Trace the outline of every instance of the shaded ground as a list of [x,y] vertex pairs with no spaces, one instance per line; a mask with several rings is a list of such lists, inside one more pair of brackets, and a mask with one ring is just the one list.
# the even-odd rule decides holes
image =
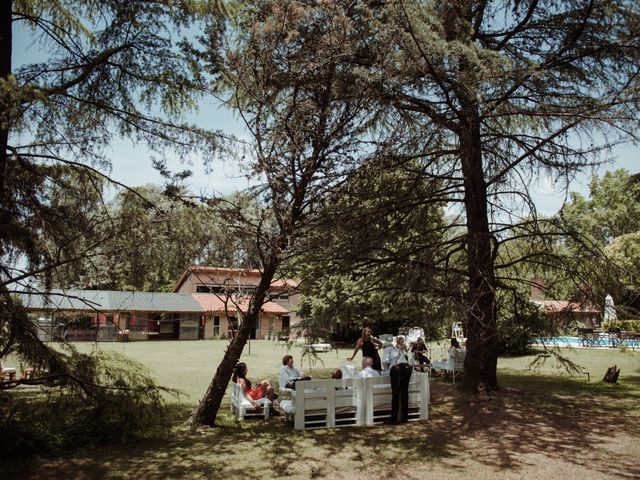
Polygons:
[[553,380],[540,381],[531,388],[505,388],[488,401],[472,399],[449,383],[436,379],[432,384],[432,412],[429,421],[412,423],[404,427],[383,426],[297,432],[279,419],[246,421],[241,426],[230,421],[229,426],[190,434],[183,426],[177,426],[170,440],[146,445],[110,447],[75,453],[64,459],[37,459],[31,462],[0,465],[0,478],[48,479],[137,478],[240,478],[425,479],[471,478],[475,480],[525,478],[556,479],[603,479],[640,478],[640,423],[638,419],[638,377],[633,377],[631,386],[575,388],[569,393],[547,393],[563,391]]

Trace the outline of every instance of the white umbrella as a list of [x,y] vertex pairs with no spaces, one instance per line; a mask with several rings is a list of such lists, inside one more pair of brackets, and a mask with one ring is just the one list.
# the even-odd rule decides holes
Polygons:
[[605,299],[604,316],[604,321],[609,322],[617,320],[617,315],[615,309],[613,298],[608,294]]

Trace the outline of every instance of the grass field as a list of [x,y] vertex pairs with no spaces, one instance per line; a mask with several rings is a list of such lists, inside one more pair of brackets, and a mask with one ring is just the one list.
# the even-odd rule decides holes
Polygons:
[[[577,479],[640,478],[640,353],[597,350],[564,350],[591,375],[569,376],[550,362],[537,371],[528,370],[532,357],[500,358],[499,366],[500,391],[483,401],[442,379],[433,379],[430,419],[400,427],[382,426],[296,432],[280,418],[237,422],[228,414],[228,405],[223,405],[219,428],[190,432],[182,423],[204,393],[227,344],[223,341],[103,343],[99,348],[116,350],[148,366],[159,383],[184,392],[174,404],[175,425],[170,438],[142,445],[119,445],[70,453],[63,458],[43,458],[0,465],[0,478],[111,478],[300,478],[477,479],[528,478]],[[241,359],[248,364],[250,380],[274,379],[284,354],[289,353],[284,345],[269,341],[252,341]],[[300,349],[292,349],[297,365],[314,377],[324,377],[352,353],[347,349],[321,354],[312,362],[300,359]],[[604,385],[601,380],[608,366],[615,364],[622,368],[618,385]],[[91,344],[76,344],[84,351],[95,347]]]

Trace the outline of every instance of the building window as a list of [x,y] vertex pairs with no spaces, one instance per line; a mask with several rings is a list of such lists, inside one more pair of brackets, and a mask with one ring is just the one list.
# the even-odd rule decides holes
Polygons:
[[289,296],[290,295],[286,292],[281,292],[283,293],[273,293],[269,294],[269,299],[272,300],[288,300]]
[[196,288],[196,293],[211,293],[224,294],[229,290],[226,287],[217,285],[197,285]]

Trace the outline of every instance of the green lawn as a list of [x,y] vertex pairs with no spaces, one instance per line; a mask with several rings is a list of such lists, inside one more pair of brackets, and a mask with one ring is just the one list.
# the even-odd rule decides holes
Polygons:
[[[202,397],[213,376],[218,365],[223,357],[228,341],[224,340],[210,340],[206,341],[181,341],[110,343],[105,342],[97,344],[85,343],[75,343],[76,347],[82,352],[88,352],[95,348],[118,352],[133,358],[148,367],[159,384],[180,390],[183,394],[179,400],[181,404],[195,405]],[[241,360],[247,364],[249,371],[248,376],[253,382],[265,378],[274,381],[282,364],[282,357],[286,354],[293,354],[295,361],[295,365],[313,377],[329,377],[332,369],[343,363],[353,350],[341,349],[319,354],[314,358],[308,357],[302,358],[302,347],[294,347],[288,350],[287,343],[261,340],[253,340],[246,346]]]
[[[159,384],[180,390],[183,394],[178,401],[182,404],[194,405],[200,400],[211,380],[228,344],[226,340],[200,341],[133,342],[129,343],[76,343],[78,350],[88,352],[94,348],[115,351],[133,358],[148,367]],[[591,384],[597,385],[604,375],[607,367],[616,364],[622,371],[619,383],[636,382],[640,379],[640,354],[632,351],[622,352],[614,350],[580,349],[562,349],[563,353],[579,365],[590,375],[569,375],[557,362],[549,361],[537,369],[530,369],[532,356],[501,357],[498,364],[500,383],[506,387],[523,387],[537,381],[557,380],[558,388],[572,389],[589,379]],[[315,357],[302,357],[302,348],[294,346],[290,350],[285,343],[272,341],[254,340],[247,345],[241,359],[249,368],[248,376],[253,382],[265,378],[275,381],[283,356],[288,353],[293,355],[297,366],[315,378],[329,377],[331,371],[351,356],[353,349],[341,349],[319,354]],[[446,356],[446,344],[431,344],[435,359]],[[362,355],[358,353],[354,361],[359,361]]]
[[[526,478],[578,479],[595,478],[640,478],[640,353],[590,350],[564,350],[565,354],[591,374],[589,382],[586,375],[569,376],[550,362],[537,371],[527,369],[533,357],[500,358],[499,365],[500,392],[482,400],[442,379],[433,379],[430,419],[424,422],[414,422],[402,427],[382,426],[296,432],[280,418],[235,422],[224,403],[219,428],[192,432],[182,423],[205,391],[226,346],[226,341],[103,343],[98,348],[116,350],[149,366],[159,383],[185,392],[174,410],[176,423],[169,438],[138,445],[119,445],[72,452],[62,458],[43,458],[0,465],[0,478],[87,478],[245,478],[262,477],[295,479],[310,478],[370,479],[467,478],[479,479]],[[241,359],[249,365],[249,379],[274,378],[287,351],[284,345],[270,341],[253,341]],[[319,355],[313,363],[300,359],[300,348],[292,349],[297,364],[314,377],[327,376],[330,370],[342,363],[352,350],[345,349]],[[601,380],[608,366],[615,364],[622,368],[618,385],[604,385]],[[95,348],[93,344],[77,344],[81,350]]]

